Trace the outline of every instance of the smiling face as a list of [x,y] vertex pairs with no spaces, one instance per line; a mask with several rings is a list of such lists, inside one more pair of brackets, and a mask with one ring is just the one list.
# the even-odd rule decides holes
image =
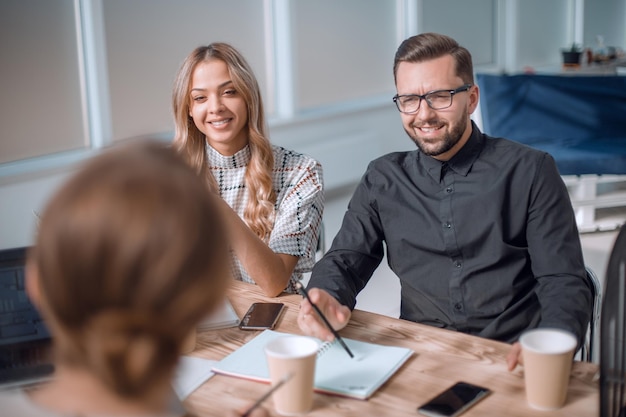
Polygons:
[[[478,88],[474,86],[467,91],[454,94],[451,107],[440,110],[432,110],[423,99],[417,112],[412,114],[400,113],[404,129],[422,152],[436,159],[444,161],[448,160],[457,153],[467,141],[471,133],[471,123],[470,116],[476,108],[478,101]],[[396,86],[398,95],[417,94],[422,95],[435,90],[453,90],[465,84],[462,78],[457,75],[454,58],[450,55],[445,55],[441,57],[420,62],[401,62],[398,66],[396,74]]]
[[189,113],[198,129],[205,135],[207,143],[223,155],[229,156],[234,154],[246,146],[248,142],[247,126],[248,118],[247,106],[244,99],[235,88],[225,62],[217,58],[199,63],[194,70],[191,80],[190,93],[190,109]]

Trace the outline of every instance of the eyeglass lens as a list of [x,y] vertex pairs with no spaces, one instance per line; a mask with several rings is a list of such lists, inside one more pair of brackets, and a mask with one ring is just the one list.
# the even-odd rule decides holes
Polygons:
[[394,101],[399,111],[406,113],[413,113],[417,112],[420,106],[422,99],[426,100],[429,107],[434,110],[441,110],[452,106],[453,96],[457,93],[469,90],[471,88],[471,84],[466,84],[454,90],[440,90],[431,92],[421,96],[416,94],[395,96]]
[[[451,106],[452,100],[452,95],[450,91],[440,91],[431,93],[422,96],[429,106],[429,107],[435,110],[443,109]],[[397,103],[400,111],[411,113],[418,110],[421,102],[421,97],[416,95],[398,97]]]

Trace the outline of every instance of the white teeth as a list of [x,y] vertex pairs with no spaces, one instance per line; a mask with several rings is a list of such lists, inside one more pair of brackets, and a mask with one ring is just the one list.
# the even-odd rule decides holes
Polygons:
[[216,126],[220,126],[228,122],[231,119],[223,119],[225,120],[211,122],[212,125]]
[[427,132],[433,132],[437,130],[436,128],[429,128],[424,127],[420,128],[422,131]]

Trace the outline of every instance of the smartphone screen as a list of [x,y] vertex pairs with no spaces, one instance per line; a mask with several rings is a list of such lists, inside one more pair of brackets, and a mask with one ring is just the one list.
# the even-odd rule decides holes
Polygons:
[[258,302],[252,304],[242,319],[239,325],[240,328],[246,330],[273,329],[277,322],[284,307],[284,303],[262,303]]
[[418,412],[426,416],[439,417],[454,417],[458,416],[473,405],[490,393],[489,389],[464,382],[458,382],[451,387],[447,389],[423,405],[418,408]]

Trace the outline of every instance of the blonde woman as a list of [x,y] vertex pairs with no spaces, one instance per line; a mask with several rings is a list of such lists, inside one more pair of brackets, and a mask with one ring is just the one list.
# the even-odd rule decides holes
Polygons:
[[275,296],[284,291],[295,292],[295,285],[312,267],[323,211],[323,189],[322,168],[318,162],[307,156],[273,145],[269,141],[260,90],[252,70],[241,54],[229,44],[214,43],[196,48],[184,61],[176,77],[172,94],[175,123],[174,146],[204,180],[212,191],[220,196],[220,206],[232,254],[233,274],[236,279],[258,284],[267,296]]
[[[29,254],[25,284],[31,298],[40,311],[53,337],[55,372],[51,381],[29,392],[19,390],[0,393],[3,415],[15,417],[115,416],[134,417],[176,417],[187,415],[172,393],[171,380],[186,337],[223,297],[230,276],[222,242],[224,234],[214,201],[199,178],[174,151],[161,145],[144,143],[110,150],[88,162],[53,197],[42,214],[35,246]],[[258,409],[253,416],[260,417],[268,416],[266,410]]]

